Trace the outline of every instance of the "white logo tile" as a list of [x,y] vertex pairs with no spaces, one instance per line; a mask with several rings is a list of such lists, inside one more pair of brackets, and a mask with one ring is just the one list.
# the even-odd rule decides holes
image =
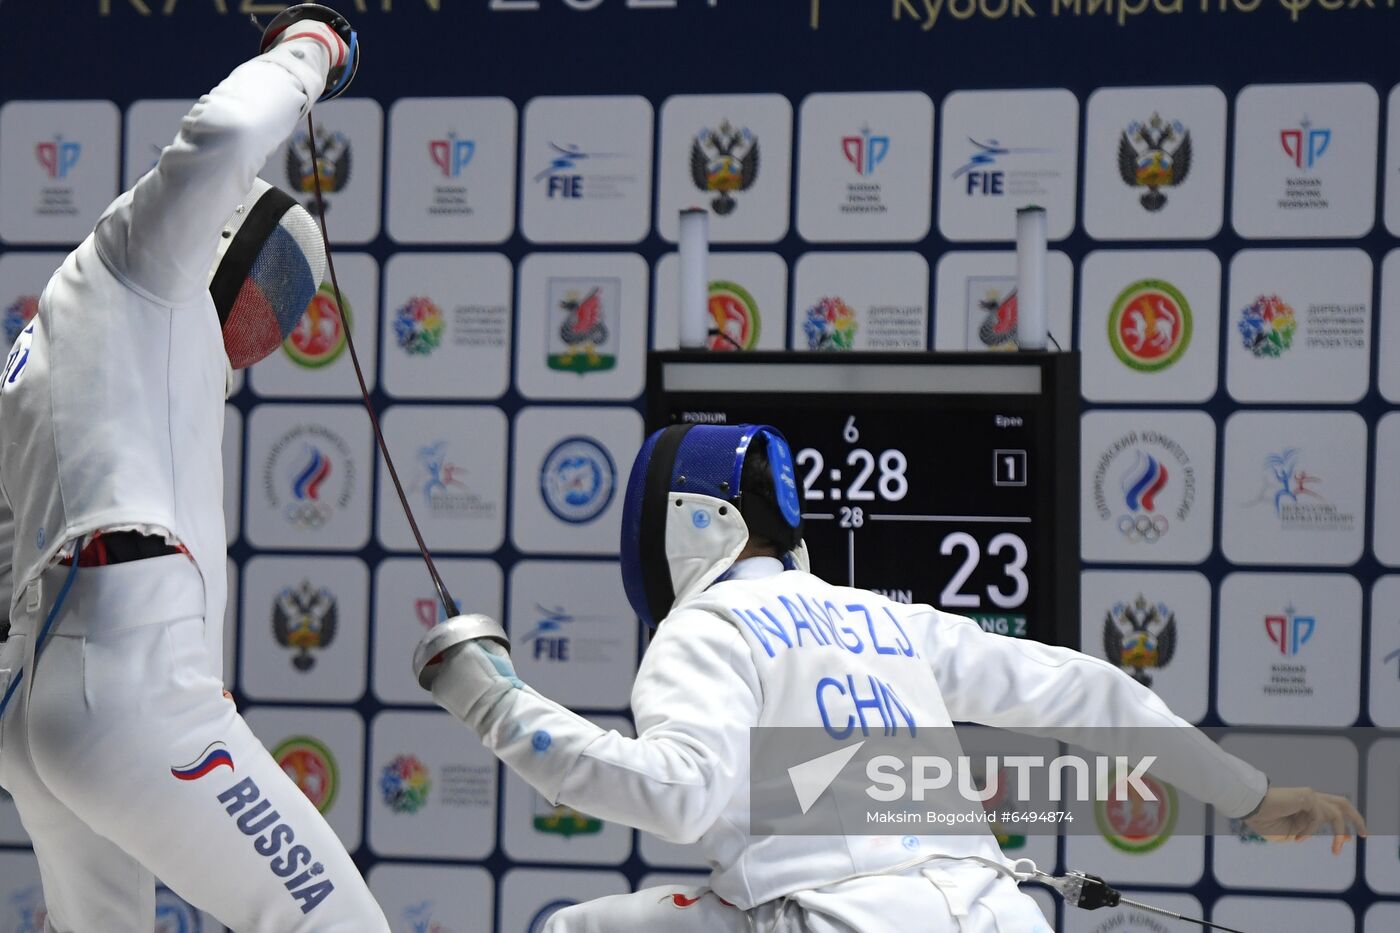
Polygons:
[[934,120],[933,102],[921,92],[873,94],[813,94],[804,99],[800,109],[797,225],[804,239],[816,242],[918,241],[928,234],[933,195],[931,173]]
[[510,260],[496,253],[399,253],[389,259],[384,268],[383,345],[382,381],[384,389],[395,397],[451,400],[496,399],[508,388],[511,339],[513,281]]
[[1240,401],[1273,403],[1294,401],[1357,402],[1369,389],[1372,318],[1372,260],[1363,250],[1246,250],[1236,254],[1231,263],[1227,327],[1227,386],[1232,396]]
[[663,238],[676,242],[680,210],[692,207],[708,208],[710,242],[776,242],[788,233],[792,158],[792,106],[786,98],[776,94],[739,94],[731,95],[685,95],[668,98],[661,108],[656,228]]
[[1259,238],[1352,237],[1367,234],[1374,224],[1379,100],[1371,84],[1252,85],[1239,92],[1235,108],[1234,164],[1232,223],[1241,236]]
[[12,243],[75,244],[86,237],[105,208],[117,194],[120,123],[120,113],[113,103],[102,100],[80,101],[11,101],[0,107],[0,238]]
[[344,98],[317,105],[315,112],[316,137],[312,141],[305,126],[300,123],[287,142],[274,151],[260,173],[265,180],[289,193],[318,217],[311,153],[314,142],[326,211],[326,223],[332,243],[364,244],[379,235],[383,138],[383,110],[378,102],[369,98]]
[[1204,413],[1181,411],[1095,411],[1083,415],[1081,437],[1081,532],[1083,559],[1116,563],[1194,563],[1206,560],[1212,549],[1216,430],[1214,420]]
[[[935,307],[934,350],[1017,350],[1017,285],[1015,252],[1006,251],[955,252],[945,252],[939,259],[935,274]],[[1049,332],[1063,348],[1072,346],[1072,308],[1073,264],[1063,252],[1051,251],[1047,257],[1047,312]]]
[[939,228],[951,240],[983,241],[1015,239],[1015,210],[1032,205],[1043,207],[1047,213],[1048,236],[1052,241],[1064,238],[1074,230],[1078,163],[1079,103],[1073,92],[1063,89],[1001,91],[957,91],[945,98],[939,166]]
[[1226,557],[1236,563],[1349,565],[1362,556],[1365,502],[1366,424],[1360,416],[1347,412],[1239,412],[1226,421],[1222,501],[1222,547]]
[[535,243],[587,242],[592,243],[630,243],[640,241],[649,229],[653,132],[653,111],[650,102],[639,96],[607,97],[538,97],[525,106],[520,175],[522,232]]
[[517,380],[521,393],[530,398],[567,400],[590,399],[630,400],[641,394],[644,385],[647,314],[647,265],[640,256],[630,253],[534,253],[525,258],[519,268],[519,307],[516,353]]
[[887,350],[922,351],[928,347],[929,299],[929,269],[924,256],[911,252],[860,253],[856,252],[805,253],[796,263],[791,332],[792,346],[799,350]]
[[1079,343],[1082,353],[1083,396],[1094,401],[1199,402],[1214,396],[1218,382],[1220,294],[1220,261],[1213,252],[1202,250],[1155,250],[1147,251],[1092,251],[1082,265]]
[[1112,88],[1096,90],[1088,99],[1085,150],[1084,225],[1091,237],[1106,240],[1205,239],[1219,232],[1223,216],[1226,98],[1217,87],[1199,86]]
[[387,199],[387,225],[390,236],[399,243],[500,243],[514,230],[517,117],[515,105],[506,98],[462,98],[407,98],[396,101],[389,113],[389,163]]
[[[786,261],[776,252],[713,252],[708,257],[709,291],[709,349],[724,352],[736,350],[783,350],[785,345],[788,271]],[[677,349],[679,344],[680,268],[677,252],[664,255],[657,261],[654,280],[652,349]]]
[[1361,588],[1353,578],[1341,575],[1306,573],[1236,573],[1226,576],[1220,588],[1217,700],[1220,717],[1229,724],[1271,726],[1276,725],[1349,726],[1356,720],[1360,702],[1358,677],[1361,646]]
[[[399,477],[426,543],[434,550],[489,552],[499,547],[504,537],[507,417],[494,407],[399,406],[388,408],[380,418],[388,449],[396,453]],[[387,549],[417,551],[417,546],[386,468],[379,471],[378,504],[378,537]]]

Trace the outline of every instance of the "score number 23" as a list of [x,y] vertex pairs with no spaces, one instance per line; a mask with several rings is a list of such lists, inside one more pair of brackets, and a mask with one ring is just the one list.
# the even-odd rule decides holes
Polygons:
[[[989,556],[998,556],[1009,551],[1002,570],[1004,577],[1013,585],[1009,594],[999,585],[988,584],[985,588],[986,597],[997,607],[1003,609],[1014,609],[1024,604],[1029,593],[1029,582],[1025,572],[1028,552],[1025,542],[1018,534],[1007,532],[995,535],[988,544],[986,551]],[[940,593],[940,605],[945,609],[978,608],[982,606],[982,596],[975,592],[965,592],[964,588],[980,562],[982,554],[980,543],[973,535],[961,530],[944,535],[938,551],[944,556],[952,556],[960,550],[964,553],[961,565]]]

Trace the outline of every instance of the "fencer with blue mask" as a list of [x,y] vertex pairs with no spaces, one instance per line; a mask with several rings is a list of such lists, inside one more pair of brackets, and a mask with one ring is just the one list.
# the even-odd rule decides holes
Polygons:
[[153,168],[113,202],[44,288],[37,311],[0,367],[0,783],[12,796],[38,859],[50,933],[150,933],[155,924],[155,878],[236,931],[388,931],[388,924],[335,832],[249,729],[222,688],[226,566],[221,445],[229,373],[273,353],[300,319],[327,269],[322,239],[310,213],[256,174],[329,88],[343,88],[358,59],[354,32],[332,11],[307,5],[287,11],[270,25],[262,54],[242,64],[194,104]]
[[[657,629],[639,667],[631,699],[638,737],[603,730],[521,683],[491,619],[457,616],[424,635],[414,656],[415,672],[438,704],[466,722],[505,763],[550,801],[678,843],[698,842],[713,872],[702,887],[667,886],[603,898],[561,910],[548,920],[548,933],[643,931],[733,931],[1049,933],[1038,905],[1018,888],[1026,867],[1005,857],[990,831],[952,835],[750,835],[750,730],[759,727],[826,727],[854,722],[830,691],[827,705],[813,701],[824,678],[859,684],[876,677],[901,702],[896,718],[936,729],[956,722],[1054,730],[1100,726],[1167,726],[1193,754],[1175,756],[1161,778],[1263,832],[1357,816],[1346,801],[1304,789],[1269,789],[1264,774],[1224,752],[1171,712],[1156,695],[1114,666],[1073,651],[985,632],[975,621],[921,605],[896,604],[873,592],[829,584],[810,573],[801,537],[802,501],[787,441],[772,427],[681,425],[648,436],[631,471],[625,499],[620,550],[625,589],[637,616]],[[841,607],[891,621],[884,650],[841,650],[829,641],[792,631],[790,606]],[[852,639],[866,640],[864,624],[842,626]],[[747,621],[766,617],[772,628]]]

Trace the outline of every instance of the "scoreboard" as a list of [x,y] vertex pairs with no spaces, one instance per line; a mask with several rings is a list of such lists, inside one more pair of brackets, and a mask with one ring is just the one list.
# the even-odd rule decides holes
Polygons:
[[989,631],[1077,648],[1079,639],[1079,359],[1077,353],[746,353],[666,352],[650,354],[647,399],[648,431],[676,423],[738,424],[747,422],[772,424],[788,437],[805,495],[804,524],[813,573],[829,581],[877,591],[897,601],[923,603],[976,619]]

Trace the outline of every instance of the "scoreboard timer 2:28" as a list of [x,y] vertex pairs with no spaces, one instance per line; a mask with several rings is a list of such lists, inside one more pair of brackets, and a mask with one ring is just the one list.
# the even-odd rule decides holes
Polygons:
[[813,572],[829,581],[874,590],[900,602],[925,603],[978,620],[989,631],[1077,647],[1079,626],[1078,495],[1079,378],[1076,353],[779,354],[655,353],[650,360],[647,403],[649,429],[676,423],[769,423],[783,432],[792,446],[796,474],[804,490],[805,531]]

